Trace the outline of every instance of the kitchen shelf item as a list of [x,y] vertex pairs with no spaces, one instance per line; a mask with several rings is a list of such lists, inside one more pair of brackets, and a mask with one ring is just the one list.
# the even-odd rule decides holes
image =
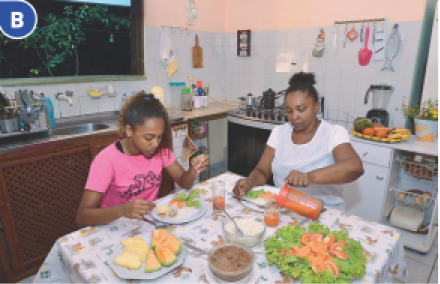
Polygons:
[[193,67],[196,68],[202,68],[204,67],[203,56],[203,48],[199,45],[199,41],[197,33],[195,36],[195,45],[192,49],[193,61]]
[[351,132],[356,136],[360,138],[362,138],[379,142],[392,143],[400,142],[404,141],[409,140],[410,137],[394,139],[388,138],[380,138],[375,136],[365,135],[356,131],[353,129],[351,129]]
[[369,48],[368,50],[369,35],[370,31],[370,27],[368,26],[366,30],[365,42],[365,46],[364,49],[358,52],[359,60],[359,64],[362,66],[367,66],[369,63],[371,59],[372,55],[372,52]]
[[[40,132],[48,132],[50,136],[52,133],[51,128],[51,124],[49,118],[46,102],[44,101],[36,102],[25,105],[25,104],[18,105],[13,101],[11,101],[11,105],[4,108],[7,110],[8,114],[0,118],[0,138],[22,135],[25,135]],[[31,109],[32,111],[36,111],[37,115],[35,120],[31,124],[27,123],[30,127],[27,129],[20,127],[19,120],[23,117],[18,115],[21,112],[27,112],[28,109]],[[20,97],[20,101],[23,102],[21,99]]]
[[251,54],[251,30],[238,30],[237,33],[237,56],[242,57],[249,57]]
[[437,196],[437,194],[431,197],[413,192],[399,189],[393,189],[391,190],[395,193],[396,203],[398,205],[402,205],[413,208],[417,209],[422,210],[428,209],[433,203]]
[[199,150],[192,140],[187,134],[184,141],[183,140],[182,151],[182,155],[181,157],[183,161],[184,162],[188,161],[191,156]]
[[402,169],[406,174],[418,179],[423,180],[432,180],[438,178],[438,164],[436,159],[428,158],[423,158],[421,162],[416,162],[414,157],[406,156],[404,157],[398,158],[398,161],[402,163]]

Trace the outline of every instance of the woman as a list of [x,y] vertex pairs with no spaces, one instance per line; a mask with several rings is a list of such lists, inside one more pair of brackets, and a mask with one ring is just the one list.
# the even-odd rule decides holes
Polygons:
[[360,158],[351,146],[347,130],[339,125],[334,125],[318,119],[316,115],[320,107],[318,100],[318,94],[314,86],[315,82],[314,74],[301,72],[294,75],[289,82],[289,87],[286,92],[285,103],[286,116],[289,122],[273,129],[268,140],[267,145],[257,166],[246,179],[239,180],[234,189],[234,195],[242,196],[254,187],[265,185],[273,172],[275,186],[282,188],[285,183],[294,188],[305,188],[300,190],[320,198],[324,201],[325,206],[346,210],[339,184],[352,182],[361,176],[364,172],[362,162]]
[[161,103],[151,94],[138,93],[126,101],[120,112],[118,120],[118,132],[123,139],[111,144],[100,152],[92,162],[84,193],[78,211],[76,221],[79,226],[93,226],[105,224],[121,217],[140,219],[155,207],[154,201],[157,199],[162,178],[161,172],[163,167],[175,182],[182,188],[188,189],[193,185],[196,175],[198,175],[208,166],[209,156],[205,155],[200,155],[191,159],[188,171],[184,170],[177,161],[171,149],[170,129],[167,112]]

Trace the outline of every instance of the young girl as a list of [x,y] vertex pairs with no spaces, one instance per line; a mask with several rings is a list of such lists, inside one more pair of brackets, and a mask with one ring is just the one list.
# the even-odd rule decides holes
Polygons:
[[176,183],[183,188],[188,189],[193,185],[196,175],[200,174],[209,164],[209,155],[200,155],[191,159],[188,171],[184,170],[177,161],[171,149],[170,127],[166,110],[160,102],[151,94],[137,93],[128,100],[121,109],[118,120],[118,132],[123,139],[111,144],[100,152],[92,162],[84,193],[78,211],[76,221],[79,226],[93,226],[105,224],[121,217],[140,219],[155,207],[154,201],[157,199],[162,178],[161,172],[164,167]]

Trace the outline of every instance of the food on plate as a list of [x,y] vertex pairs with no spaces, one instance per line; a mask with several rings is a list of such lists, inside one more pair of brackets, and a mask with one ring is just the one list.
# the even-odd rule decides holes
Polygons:
[[374,136],[376,132],[373,128],[369,127],[366,128],[361,132],[365,135]]
[[155,247],[155,252],[158,260],[162,266],[169,266],[173,264],[173,263],[177,261],[177,257],[167,247],[162,244],[160,244]]
[[137,270],[141,267],[141,262],[147,261],[149,251],[149,247],[147,243],[143,239],[134,237],[131,237],[121,241],[123,248],[123,252],[114,259],[113,262],[114,264],[122,266],[132,270]]
[[178,255],[180,252],[182,248],[182,242],[172,234],[167,234],[167,236],[165,240],[162,244],[170,250],[174,255]]
[[372,127],[375,128],[383,128],[386,126],[380,123],[372,123]]
[[145,272],[147,273],[154,272],[161,269],[162,267],[162,266],[156,257],[154,251],[152,250],[150,250],[147,261],[145,267]]
[[429,192],[423,192],[423,196],[422,199],[423,203],[428,204],[431,198],[432,198],[432,194]]
[[372,121],[367,118],[363,117],[359,117],[354,120],[354,128],[357,132],[362,133],[363,133],[364,129],[368,127],[372,127]]
[[259,189],[261,190],[254,190],[248,191],[245,195],[245,197],[250,199],[254,199],[258,198],[260,194],[264,194],[265,192],[263,188]]
[[199,197],[199,189],[192,189],[187,195],[183,192],[176,196],[169,202],[169,207],[173,207],[177,206],[178,208],[182,208],[186,206],[189,207],[193,207],[200,208],[200,201],[198,200],[194,200],[194,199]]
[[398,195],[398,199],[402,201],[404,201],[406,197],[406,193],[402,192],[399,192]]
[[171,218],[176,217],[177,213],[177,209],[174,207],[170,208],[167,206],[161,206],[156,209],[159,216],[163,218]]
[[289,225],[279,229],[265,242],[266,256],[270,264],[274,263],[280,268],[283,273],[294,278],[298,278],[304,283],[322,283],[351,282],[353,278],[362,279],[366,272],[366,259],[363,255],[364,251],[360,242],[350,238],[347,229],[337,230],[332,231],[324,225],[317,223],[312,223],[306,228],[302,228],[297,224],[293,227]]
[[[248,236],[255,235],[260,233],[264,230],[264,226],[263,222],[259,222],[254,218],[235,218],[234,220],[235,222],[244,234]],[[237,234],[237,231],[235,226],[233,222],[228,222],[225,227],[226,231],[232,234]]]
[[159,206],[156,210],[158,216],[165,219],[168,218],[182,218],[190,216],[194,214],[200,207],[200,201],[195,199],[199,197],[199,189],[192,189],[186,196],[185,192],[182,192],[169,201],[168,206],[164,205],[165,206]]
[[211,254],[215,257],[221,260],[221,262],[217,262],[213,257],[209,257],[209,266],[212,272],[219,278],[228,281],[236,281],[242,279],[246,276],[251,272],[253,266],[254,258],[253,254],[251,250],[245,247],[234,244],[225,244],[214,247],[211,251]]

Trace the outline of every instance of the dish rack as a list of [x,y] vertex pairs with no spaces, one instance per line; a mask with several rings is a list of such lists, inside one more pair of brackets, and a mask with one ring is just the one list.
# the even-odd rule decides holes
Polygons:
[[409,161],[413,157],[407,156],[402,157],[398,157],[397,159],[401,164],[403,172],[406,174],[420,180],[432,180],[438,178],[438,165],[436,160],[432,158],[423,158],[421,162]]
[[[15,105],[4,107],[8,113],[0,118],[0,138],[11,137],[13,136],[24,135],[41,132],[48,132],[50,136],[52,134],[50,121],[46,104],[43,100],[42,102],[37,102],[30,105]],[[31,110],[38,113],[38,119],[32,122],[24,122],[19,118],[19,114],[20,110],[25,111]],[[5,126],[8,122],[8,127]]]

